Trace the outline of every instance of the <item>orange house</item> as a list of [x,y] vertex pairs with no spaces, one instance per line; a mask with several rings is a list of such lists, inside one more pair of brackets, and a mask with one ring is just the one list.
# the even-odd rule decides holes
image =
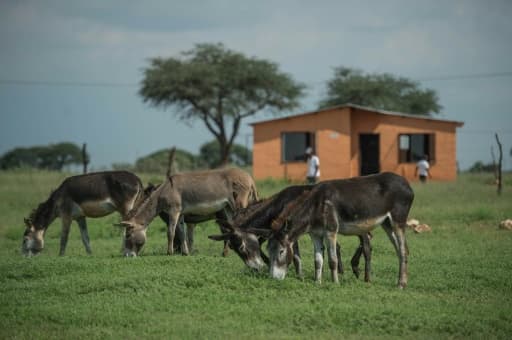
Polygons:
[[463,127],[463,122],[453,121],[401,113],[379,110],[352,104],[348,104],[287,117],[257,122],[252,124],[254,130],[253,161],[253,174],[256,179],[275,178],[283,178],[298,181],[306,180],[306,165],[303,153],[307,147],[312,147],[320,160],[321,180],[352,177],[387,171],[394,172],[414,181],[416,163],[424,154],[428,155],[431,168],[430,172],[434,180],[455,180],[457,175],[456,148],[456,127]]

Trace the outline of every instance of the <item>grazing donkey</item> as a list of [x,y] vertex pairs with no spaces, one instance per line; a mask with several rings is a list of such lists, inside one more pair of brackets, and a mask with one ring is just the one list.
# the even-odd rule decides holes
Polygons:
[[[269,260],[261,250],[261,244],[269,238],[272,232],[271,226],[273,221],[281,214],[284,208],[302,194],[311,190],[315,186],[311,185],[298,185],[296,186],[289,186],[271,197],[254,203],[246,208],[237,211],[232,222],[224,220],[217,221],[226,233],[219,235],[210,235],[208,238],[219,241],[224,240],[229,242],[230,247],[237,253],[247,266],[253,269],[260,270],[264,267],[264,262],[269,265]],[[357,278],[359,275],[359,270],[358,265],[361,254],[365,255],[366,262],[365,269],[365,280],[369,282],[370,260],[369,236],[365,234],[360,236],[361,240],[361,244],[352,258],[352,269]],[[299,249],[298,242],[293,242],[293,260],[297,275],[302,278],[302,268]],[[338,259],[339,272],[343,272],[340,249],[338,244],[336,244]],[[367,242],[367,247],[363,247],[363,241]]]
[[26,255],[36,255],[44,248],[44,235],[49,225],[59,216],[62,221],[62,230],[60,244],[60,255],[64,255],[70,229],[71,221],[76,220],[79,226],[81,237],[87,253],[91,255],[91,250],[86,221],[86,217],[103,217],[115,211],[119,212],[123,219],[127,217],[129,211],[143,200],[144,190],[141,180],[135,174],[125,171],[107,171],[75,176],[66,178],[56,190],[51,193],[48,199],[32,211],[29,218],[25,218],[26,229],[23,237],[22,252]]
[[[174,251],[174,240],[177,224],[181,221],[193,223],[197,223],[217,218],[226,219],[237,209],[246,207],[250,203],[257,200],[256,186],[251,176],[242,170],[233,168],[197,172],[179,173],[171,176],[150,195],[135,211],[129,219],[123,221],[120,225],[126,228],[125,235],[125,256],[136,256],[146,241],[146,231],[149,224],[156,216],[162,212],[167,213],[169,217],[167,235],[168,239],[167,254],[171,255]],[[181,238],[181,249],[183,254],[188,254],[188,246],[185,238]]]
[[376,225],[381,224],[395,248],[399,261],[399,273],[398,284],[401,289],[407,285],[407,259],[408,251],[405,236],[406,221],[414,198],[414,193],[406,180],[402,177],[392,173],[382,173],[374,175],[343,180],[335,180],[323,182],[317,185],[309,192],[303,194],[293,202],[288,205],[272,225],[274,231],[268,242],[268,249],[270,260],[270,271],[272,278],[283,279],[293,254],[292,246],[303,233],[309,233],[313,241],[315,256],[315,281],[321,282],[323,259],[322,255],[323,239],[327,240],[329,264],[333,281],[338,283],[338,274],[336,250],[336,234],[351,235],[363,235],[374,229]]

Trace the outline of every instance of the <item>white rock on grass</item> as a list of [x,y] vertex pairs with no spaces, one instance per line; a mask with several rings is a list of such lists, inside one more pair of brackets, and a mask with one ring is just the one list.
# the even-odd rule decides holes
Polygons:
[[500,222],[499,227],[499,229],[509,230],[512,231],[512,219],[507,219],[505,220]]

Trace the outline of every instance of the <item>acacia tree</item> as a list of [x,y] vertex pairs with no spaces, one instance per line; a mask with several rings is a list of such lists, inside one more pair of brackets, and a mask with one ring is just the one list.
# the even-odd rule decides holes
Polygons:
[[327,95],[319,104],[320,108],[329,107],[349,103],[372,107],[379,109],[425,115],[429,115],[432,113],[439,113],[443,106],[438,103],[439,99],[435,90],[429,89],[421,89],[418,83],[406,78],[400,77],[396,77],[388,73],[378,74],[366,74],[359,70],[343,67],[334,68],[334,76],[327,84]]
[[296,82],[287,74],[280,72],[277,64],[266,60],[246,56],[228,49],[222,44],[197,44],[192,50],[186,51],[177,57],[150,59],[150,66],[146,68],[139,93],[145,101],[157,107],[168,108],[172,105],[174,114],[185,121],[201,120],[219,143],[221,164],[228,162],[230,151],[243,119],[265,110],[276,113],[295,108],[298,104],[298,100],[304,89],[304,85]]

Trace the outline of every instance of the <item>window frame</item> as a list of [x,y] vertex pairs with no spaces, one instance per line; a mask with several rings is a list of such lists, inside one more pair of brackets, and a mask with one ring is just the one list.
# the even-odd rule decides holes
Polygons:
[[280,136],[281,148],[281,153],[280,160],[281,164],[292,163],[303,163],[307,162],[307,158],[302,159],[298,160],[286,160],[285,157],[286,154],[285,149],[285,134],[300,134],[309,135],[309,146],[306,139],[306,145],[304,151],[308,147],[312,148],[314,153],[316,154],[316,133],[313,131],[305,131],[282,131]]
[[[413,136],[422,136],[425,138],[423,144],[424,151],[423,154],[427,154],[429,158],[429,161],[432,165],[436,160],[436,152],[435,147],[436,133],[400,133],[397,140],[398,146],[398,164],[407,164],[416,163],[420,160],[413,160],[412,148],[413,142],[412,140]],[[402,144],[402,139],[404,136],[408,136],[408,148],[406,149],[401,148]]]

